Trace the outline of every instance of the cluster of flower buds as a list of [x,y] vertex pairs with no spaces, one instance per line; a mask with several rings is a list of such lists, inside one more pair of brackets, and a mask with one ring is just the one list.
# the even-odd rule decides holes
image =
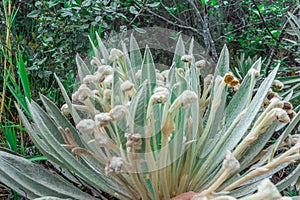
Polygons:
[[95,123],[92,119],[84,119],[80,121],[76,126],[76,127],[79,131],[80,133],[85,134],[92,134],[94,133]]
[[115,156],[113,157],[108,161],[106,166],[105,169],[106,174],[116,173],[120,173],[122,170],[122,168],[124,164],[123,158],[119,157],[115,157]]
[[282,98],[276,93],[271,90],[269,90],[266,97],[265,98],[263,103],[263,107],[271,106],[275,112],[276,113],[276,117],[280,122],[287,123],[291,121],[296,115],[296,113],[293,109],[293,107],[291,103],[287,101],[281,100]]
[[106,79],[108,78],[109,80],[113,72],[113,68],[109,65],[100,65],[99,67],[98,65],[97,71],[92,75],[86,75],[83,80],[84,85],[85,84],[89,84],[93,83],[93,84],[97,85],[101,83]]
[[127,151],[130,151],[132,149],[140,149],[142,144],[142,139],[141,134],[135,133],[136,134],[132,133],[125,133],[125,137],[127,138],[126,147],[127,147]]

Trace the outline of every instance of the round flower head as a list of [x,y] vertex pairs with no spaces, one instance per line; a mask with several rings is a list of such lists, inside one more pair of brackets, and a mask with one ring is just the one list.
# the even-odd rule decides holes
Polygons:
[[204,60],[200,60],[195,63],[196,68],[200,69],[206,67],[206,61]]
[[238,85],[239,83],[240,82],[236,79],[235,79],[231,81],[230,86],[234,87]]
[[78,100],[81,102],[85,101],[89,96],[90,95],[92,94],[91,90],[88,88],[86,84],[83,84],[78,88],[77,95],[76,95]]
[[230,73],[226,73],[224,77],[224,82],[227,84],[231,84],[234,79],[234,76]]
[[127,113],[127,108],[123,105],[119,105],[115,106],[115,107],[111,109],[109,113],[112,119],[115,120],[121,120]]
[[94,132],[95,122],[91,119],[84,119],[80,121],[76,126],[76,127],[79,131],[80,132],[83,134],[92,134]]
[[180,103],[184,109],[190,108],[189,107],[190,105],[196,101],[197,101],[198,98],[195,92],[189,90],[185,90],[178,98],[180,102]]
[[238,161],[230,151],[227,151],[225,158],[223,161],[223,167],[228,170],[231,171],[235,171],[239,169],[240,167],[240,165]]
[[98,126],[104,126],[108,125],[108,124],[112,119],[110,115],[108,114],[110,113],[100,113],[96,115],[95,114],[94,120],[95,118],[95,124]]
[[132,90],[134,88],[134,84],[128,80],[124,81],[120,86],[120,89],[124,92],[126,92]]
[[184,62],[188,63],[192,61],[193,57],[190,55],[184,55],[181,57],[181,61]]

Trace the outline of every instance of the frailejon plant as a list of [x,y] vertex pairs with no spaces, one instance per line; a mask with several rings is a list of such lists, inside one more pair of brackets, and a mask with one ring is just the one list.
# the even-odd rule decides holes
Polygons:
[[[192,199],[290,199],[281,196],[280,191],[297,181],[300,171],[300,167],[290,168],[290,175],[274,184],[268,178],[296,161],[300,158],[299,134],[290,135],[300,118],[288,101],[289,96],[284,100],[270,88],[279,84],[274,80],[278,67],[257,87],[255,83],[259,76],[261,60],[256,61],[243,79],[239,80],[229,72],[229,54],[225,45],[222,51],[214,75],[209,75],[201,81],[201,68],[207,63],[203,60],[195,62],[193,55],[193,39],[187,51],[181,36],[178,41],[172,65],[169,70],[160,72],[155,67],[149,48],[146,46],[143,57],[135,39],[132,35],[129,44],[129,53],[124,42],[121,46],[122,50],[116,49],[107,50],[98,36],[98,47],[92,44],[94,51],[90,69],[77,55],[78,74],[81,84],[70,100],[58,78],[57,79],[66,103],[60,110],[46,96],[40,96],[46,110],[45,112],[35,101],[28,102],[28,108],[32,117],[32,122],[28,120],[22,110],[18,110],[33,141],[43,154],[57,166],[61,167],[61,173],[54,174],[38,165],[4,151],[0,151],[0,181],[22,195],[31,199],[49,196],[60,198],[89,199],[103,198],[103,191],[119,199],[169,199],[188,191],[198,192]],[[231,99],[227,98],[229,87],[234,88],[235,93]],[[277,140],[271,144],[270,139],[275,132],[280,134]],[[85,187],[86,193],[77,187]],[[67,119],[72,117],[72,123]]]

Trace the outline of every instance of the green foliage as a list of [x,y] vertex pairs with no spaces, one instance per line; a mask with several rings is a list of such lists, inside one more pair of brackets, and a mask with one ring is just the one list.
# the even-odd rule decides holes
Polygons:
[[[184,55],[185,45],[180,36],[175,53],[174,63],[163,79],[162,73],[156,70],[150,50],[146,49],[141,61],[137,44],[132,36],[130,46],[134,53],[112,48],[109,52],[98,37],[99,48],[94,48],[95,57],[90,61],[97,70],[92,73],[78,55],[76,59],[81,85],[70,100],[61,82],[57,79],[66,103],[62,108],[62,112],[71,114],[76,125],[76,129],[49,98],[42,95],[40,97],[46,109],[46,112],[35,102],[27,102],[28,108],[32,116],[32,123],[18,107],[19,113],[33,141],[48,159],[68,170],[88,188],[100,190],[120,199],[167,199],[187,191],[200,192],[195,199],[206,197],[212,199],[231,196],[242,199],[246,194],[248,198],[260,197],[263,199],[270,193],[279,198],[280,194],[274,185],[266,179],[300,158],[298,142],[284,143],[285,139],[300,120],[300,114],[283,106],[283,102],[276,97],[271,100],[269,91],[278,70],[279,66],[256,88],[255,84],[262,60],[257,60],[248,71],[232,99],[226,104],[227,91],[231,84],[230,76],[235,79],[229,72],[229,53],[226,45],[222,50],[214,77],[210,75],[205,78],[202,93],[200,89],[198,76],[200,72],[196,66],[192,55],[193,39],[190,43],[189,55]],[[20,195],[24,195],[23,191],[32,197],[51,196],[62,198],[79,198],[75,195],[87,195],[77,189],[76,194],[70,191],[75,190],[74,186],[58,176],[51,175],[45,170],[23,159],[1,152],[0,159],[7,164],[18,162],[18,169],[0,163],[1,181],[16,190]],[[292,173],[297,175],[281,180],[277,184],[280,191],[297,179],[300,168],[296,168]],[[282,137],[271,146],[266,146],[277,127],[284,125]],[[133,63],[141,63],[141,65],[133,76],[128,73],[134,70]],[[32,175],[34,169],[39,169],[40,173]],[[269,97],[270,104],[263,103]],[[258,192],[253,194],[257,186]],[[256,96],[252,93],[256,89]],[[181,55],[181,59],[175,58]],[[291,112],[295,115],[287,115]]]

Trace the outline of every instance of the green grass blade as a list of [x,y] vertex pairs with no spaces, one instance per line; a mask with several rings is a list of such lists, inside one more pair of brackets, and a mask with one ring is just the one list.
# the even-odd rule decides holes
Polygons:
[[24,90],[25,95],[29,100],[31,99],[30,84],[28,78],[28,74],[27,74],[24,62],[23,57],[19,49],[18,54],[18,59],[17,66],[19,75],[21,80],[22,86]]

